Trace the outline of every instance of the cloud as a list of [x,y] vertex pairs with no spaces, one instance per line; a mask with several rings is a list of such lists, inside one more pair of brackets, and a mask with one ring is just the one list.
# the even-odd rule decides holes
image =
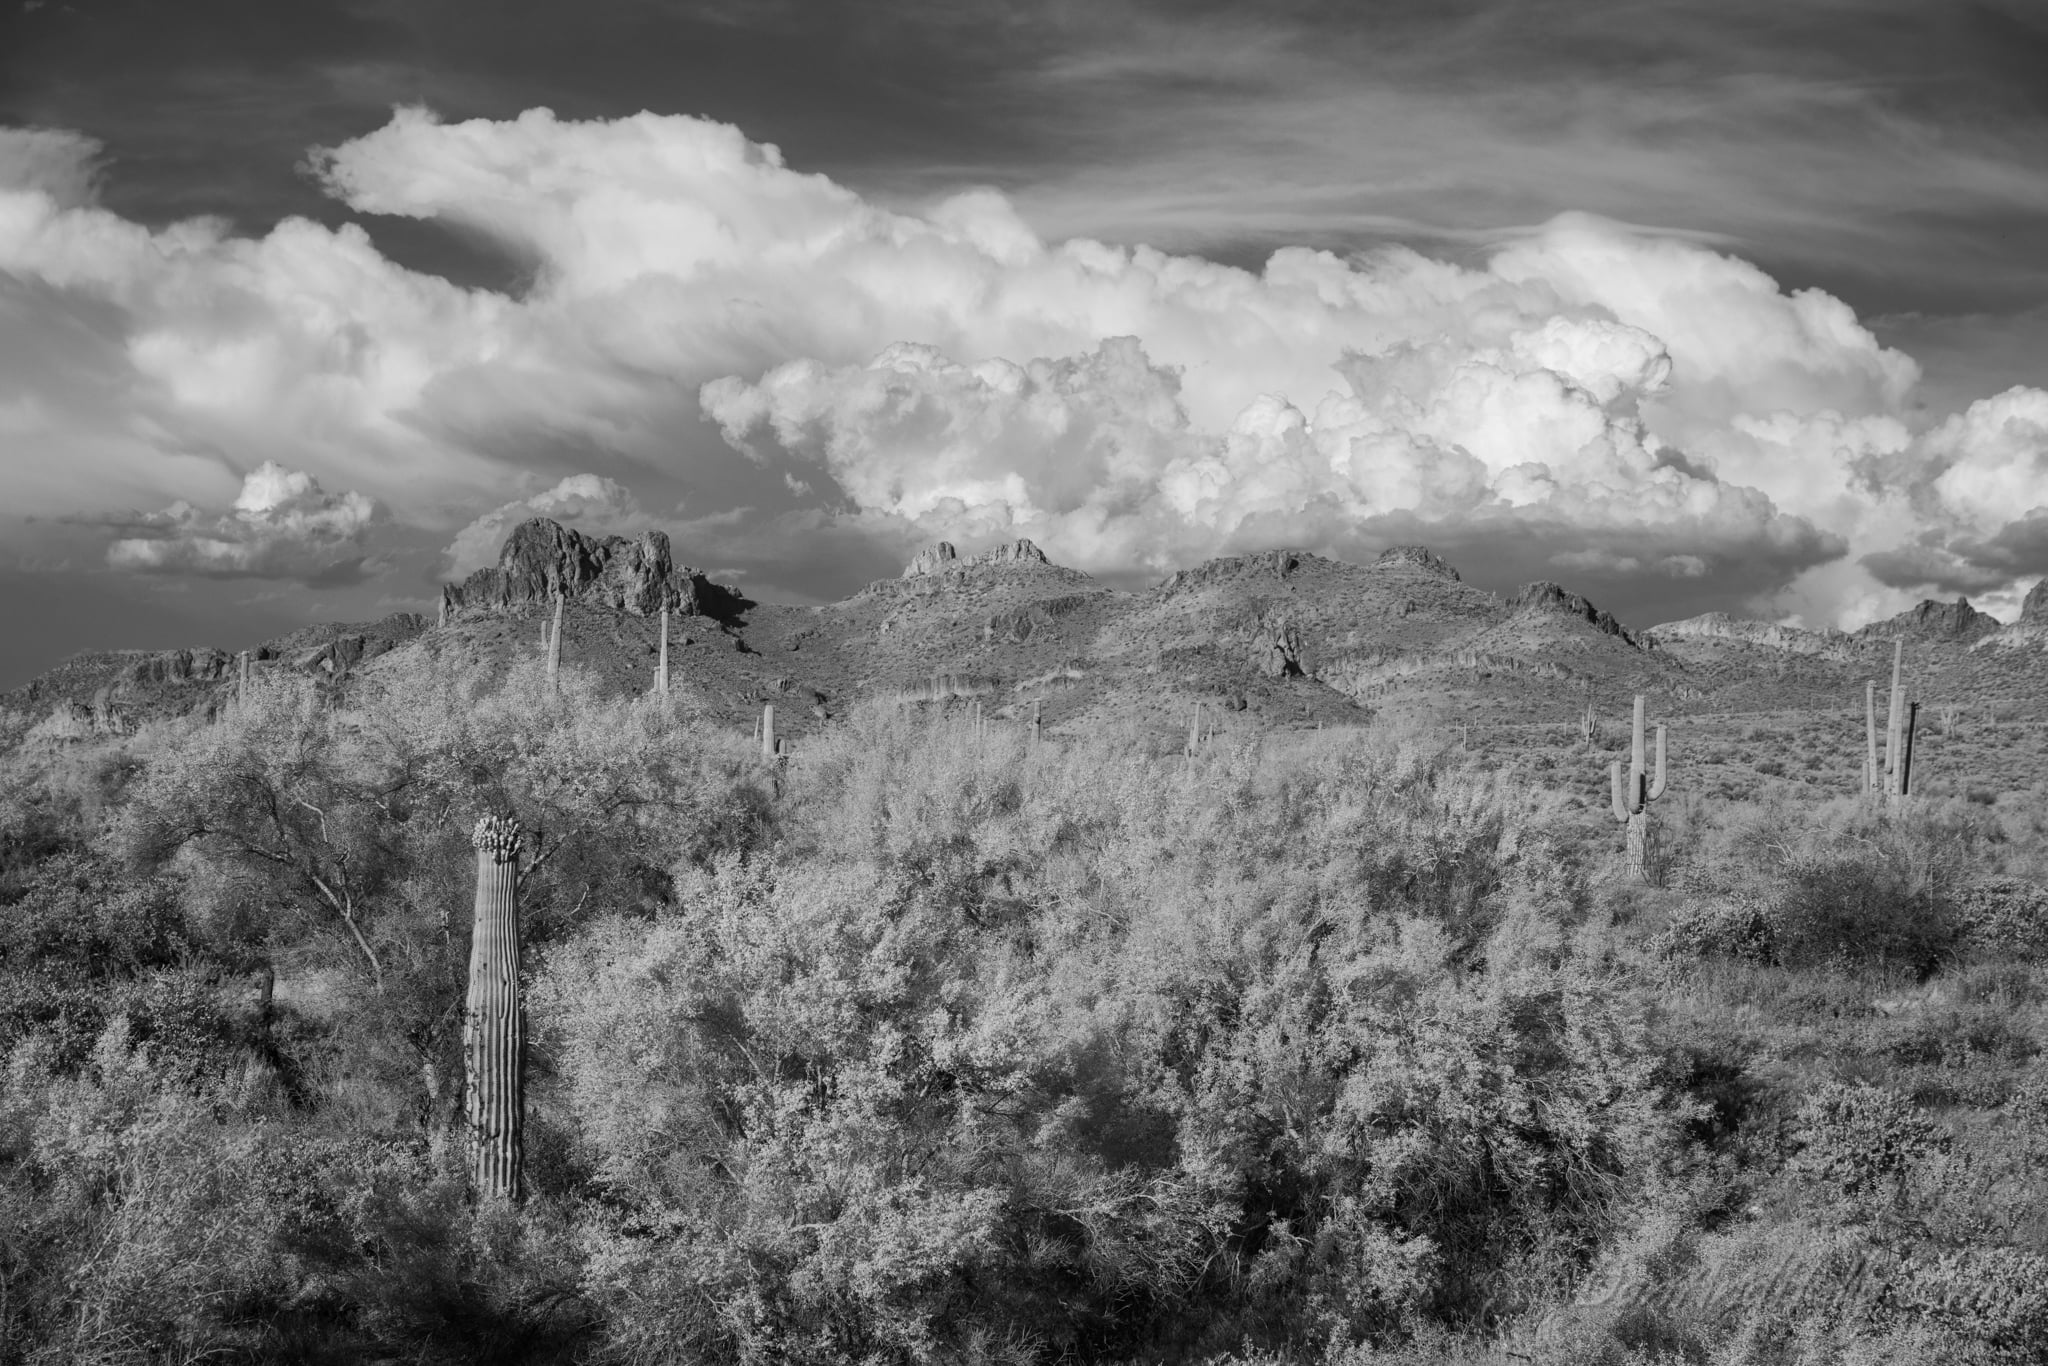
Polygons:
[[[724,124],[670,115],[573,122],[545,111],[453,124],[404,108],[380,128],[311,156],[319,180],[356,212],[432,219],[490,236],[535,266],[519,297],[458,286],[396,266],[360,228],[287,220],[256,239],[203,219],[152,230],[37,183],[0,188],[0,360],[59,338],[71,363],[13,387],[0,366],[0,428],[34,444],[33,468],[0,468],[0,492],[25,514],[102,515],[109,484],[130,504],[185,506],[127,534],[120,554],[201,573],[272,562],[197,508],[223,502],[235,473],[262,459],[355,491],[471,567],[511,519],[543,511],[622,530],[687,494],[694,518],[740,517],[770,540],[829,522],[880,548],[925,536],[1036,535],[1053,554],[1109,575],[1137,576],[1230,550],[1283,542],[1347,553],[1421,535],[1508,573],[1578,571],[1634,594],[1643,611],[1771,594],[1778,609],[1820,621],[1940,580],[1946,560],[1898,560],[1900,547],[1928,545],[1982,570],[2033,562],[2006,524],[2043,502],[2028,422],[2042,391],[2023,388],[1947,419],[1919,412],[1920,369],[1825,292],[1783,289],[1765,270],[1724,251],[1583,214],[1566,214],[1454,263],[1393,245],[1350,256],[1286,246],[1253,271],[1147,247],[1043,238],[1004,194],[971,186],[914,210],[882,207]],[[794,543],[753,546],[760,590],[831,596],[845,590]],[[872,562],[836,539],[832,565]]]
[[365,535],[379,514],[374,501],[357,492],[327,494],[310,475],[267,462],[246,476],[240,493],[226,513],[212,516],[181,500],[159,513],[137,515],[118,527],[129,534],[113,541],[106,554],[110,567],[133,572],[213,578],[290,580],[313,586],[332,586],[362,581],[372,570],[364,549]]
[[0,189],[37,192],[59,206],[74,207],[89,204],[96,196],[98,165],[102,147],[96,140],[70,130],[46,128],[17,128],[0,126]]
[[491,510],[463,527],[444,550],[446,572],[457,579],[495,563],[506,535],[519,523],[534,517],[546,517],[592,534],[619,534],[642,530],[652,525],[635,496],[617,481],[587,472],[565,478],[551,489]]

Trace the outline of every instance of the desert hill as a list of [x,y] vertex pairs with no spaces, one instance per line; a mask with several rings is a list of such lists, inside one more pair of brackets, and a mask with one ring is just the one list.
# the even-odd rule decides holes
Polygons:
[[[674,696],[722,723],[748,727],[763,702],[776,702],[781,732],[799,738],[863,697],[945,705],[972,698],[994,720],[1039,716],[1050,731],[1119,722],[1182,731],[1197,703],[1220,732],[1355,724],[1379,713],[1491,728],[1568,725],[1587,707],[1620,716],[1634,692],[1645,692],[1659,716],[1857,710],[1865,680],[1887,678],[1893,639],[1904,639],[1912,692],[1935,710],[1972,706],[2031,713],[2048,668],[2048,594],[2035,590],[2019,622],[2007,627],[1963,602],[1930,602],[1854,633],[1804,630],[1713,615],[1636,630],[1563,585],[1536,582],[1507,597],[1465,583],[1456,569],[1423,547],[1394,547],[1366,565],[1286,549],[1218,559],[1175,572],[1145,592],[1116,591],[1016,540],[967,557],[945,542],[923,549],[900,574],[821,607],[760,603],[676,560],[666,536],[595,537],[537,518],[510,532],[495,563],[444,589],[435,621],[403,613],[373,624],[309,626],[250,652],[252,674],[291,670],[346,686],[349,679],[434,658],[489,670],[538,655],[559,601],[564,666],[592,673],[607,692],[649,691],[666,610]],[[146,718],[215,710],[236,687],[242,661],[218,649],[83,654],[0,700],[23,729],[53,740],[119,732]]]

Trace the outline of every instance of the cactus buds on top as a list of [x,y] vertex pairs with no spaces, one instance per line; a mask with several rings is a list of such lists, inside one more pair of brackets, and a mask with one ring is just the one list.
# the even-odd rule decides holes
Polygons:
[[1610,765],[1611,802],[1614,819],[1627,827],[1627,853],[1630,869],[1640,880],[1653,881],[1654,862],[1648,805],[1661,797],[1666,789],[1666,731],[1662,723],[1657,726],[1654,779],[1646,770],[1645,719],[1645,698],[1638,693],[1634,698],[1631,759],[1626,782],[1618,759]]

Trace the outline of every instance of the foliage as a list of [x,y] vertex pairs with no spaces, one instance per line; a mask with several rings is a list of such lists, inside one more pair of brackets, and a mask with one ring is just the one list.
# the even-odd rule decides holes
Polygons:
[[[1690,797],[1671,826],[1683,866],[1669,891],[1607,881],[1605,819],[1440,736],[1378,729],[1293,748],[1216,744],[1192,761],[1136,729],[1046,744],[906,706],[856,709],[780,768],[684,705],[605,698],[571,666],[552,690],[533,663],[496,678],[439,664],[320,690],[267,681],[213,723],[163,727],[25,778],[0,821],[0,1358],[31,1361],[292,1360],[751,1362],[1851,1360],[1848,1351],[2035,1352],[2037,1260],[2048,1253],[2047,1110],[2028,1077],[2042,996],[2024,963],[1964,962],[2031,934],[2030,886],[1985,876],[1995,816],[1920,802],[1889,819],[1848,802],[1730,809]],[[535,841],[518,890],[531,984],[528,1204],[476,1211],[461,1186],[459,1020],[471,890],[467,828],[485,812],[516,817]],[[1769,1300],[1768,1256],[1820,1240],[1802,1304],[1880,1264],[1894,1289],[1872,1314],[1733,1310]],[[1932,1111],[1974,1087],[2011,1105],[1980,1132]]]

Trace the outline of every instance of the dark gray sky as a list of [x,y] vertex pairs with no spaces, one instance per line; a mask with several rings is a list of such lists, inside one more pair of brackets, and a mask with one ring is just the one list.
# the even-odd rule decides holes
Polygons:
[[[307,432],[334,417],[316,404],[209,391],[175,362],[246,303],[238,266],[173,278],[127,255],[88,282],[51,245],[216,218],[220,239],[260,241],[293,216],[335,232],[355,223],[387,266],[531,304],[575,272],[559,240],[517,224],[518,204],[471,207],[437,187],[417,218],[386,210],[441,163],[379,148],[355,194],[316,173],[308,154],[374,135],[400,106],[425,106],[446,126],[551,108],[558,124],[610,129],[642,110],[727,123],[875,211],[920,215],[959,190],[992,186],[1039,239],[1144,244],[1257,272],[1280,247],[1368,253],[1397,244],[1469,273],[1559,213],[1585,213],[1762,268],[1784,292],[1821,289],[1921,367],[1914,382],[1851,408],[1826,384],[1794,400],[1720,376],[1643,410],[1669,450],[1651,463],[1762,488],[1807,529],[1731,531],[1733,512],[1700,512],[1654,573],[1639,537],[1557,513],[1514,522],[1446,512],[1420,529],[1465,550],[1478,578],[1562,577],[1640,622],[1716,607],[1852,617],[1943,587],[2012,597],[2048,566],[1993,556],[1988,508],[2024,512],[2043,458],[2023,407],[1932,437],[1949,416],[2015,385],[2048,386],[2048,6],[2033,0],[1405,0],[1401,3],[656,3],[250,3],[246,0],[0,0],[0,128],[70,132],[69,151],[0,143],[0,182],[49,189],[52,159],[91,172],[94,219],[0,235],[0,496],[34,520],[0,514],[0,687],[84,646],[242,643],[306,617],[367,616],[423,601],[456,531],[494,509],[589,472],[631,497],[613,523],[668,525],[687,558],[745,574],[757,592],[800,599],[839,596],[927,532],[998,526],[951,482],[925,500],[875,475],[843,381],[749,462],[696,409],[699,384],[807,359],[846,366],[904,340],[935,345],[959,362],[1073,355],[1122,330],[1183,371],[1194,426],[1221,440],[1230,416],[1200,413],[1205,351],[1144,309],[1097,301],[1000,336],[873,313],[873,332],[760,306],[763,319],[659,355],[556,306],[505,334],[600,357],[570,416],[483,429],[484,362],[456,368],[402,406],[409,444],[353,464],[346,431],[320,447]],[[315,518],[314,545],[203,550],[244,476],[269,458],[319,480],[271,501]],[[1087,537],[1055,518],[1089,567],[1141,581],[1166,555],[1235,549],[1252,531]],[[1366,550],[1390,521],[1326,490],[1259,524],[1265,534]],[[1798,491],[1743,474],[1761,455],[1707,456],[1783,409],[1807,424],[1784,458],[1817,462]],[[1610,315],[1664,337],[1687,384],[1686,346],[1610,298],[1517,299],[1503,307]],[[1870,483],[1912,485],[1898,507],[1833,508],[1827,459]],[[1923,579],[1853,567],[1901,539],[1925,549]],[[1851,424],[1896,421],[1904,436],[1814,437],[1831,410]],[[1493,344],[1486,315],[1447,302],[1459,346]],[[1415,276],[1388,331],[1422,346]],[[465,474],[407,489],[407,460],[443,460]],[[365,305],[362,346],[389,355],[383,318]],[[246,291],[287,314],[288,275]],[[633,182],[644,197],[684,205],[697,190]],[[604,214],[603,169],[571,193]],[[1305,378],[1283,395],[1306,414],[1322,396]],[[639,330],[672,341],[678,325],[651,311]],[[375,507],[359,518],[333,501],[359,488]],[[1424,409],[1466,391],[1440,375]],[[1364,335],[1332,330],[1329,363]],[[530,138],[507,157],[550,155]],[[1666,285],[1694,267],[1663,262]]]

